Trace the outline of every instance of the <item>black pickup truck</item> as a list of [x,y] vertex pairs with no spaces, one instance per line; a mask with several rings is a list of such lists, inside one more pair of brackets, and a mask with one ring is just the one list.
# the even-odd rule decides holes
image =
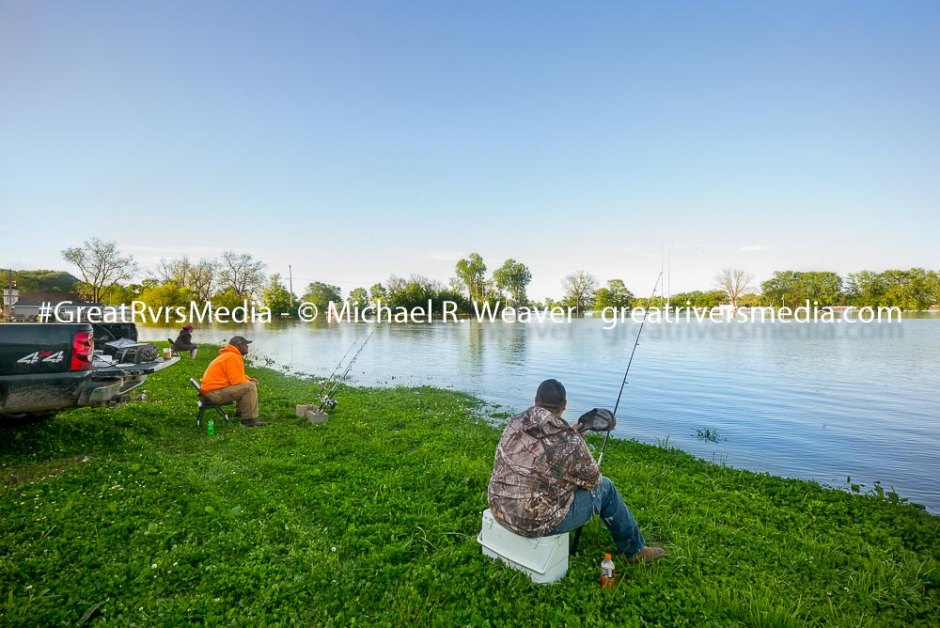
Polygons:
[[129,393],[143,384],[148,375],[174,364],[180,358],[160,359],[153,345],[137,342],[137,330],[133,324],[93,325],[89,323],[12,323],[0,325],[0,422],[18,422],[49,417],[61,410],[74,407],[115,405],[129,399]]

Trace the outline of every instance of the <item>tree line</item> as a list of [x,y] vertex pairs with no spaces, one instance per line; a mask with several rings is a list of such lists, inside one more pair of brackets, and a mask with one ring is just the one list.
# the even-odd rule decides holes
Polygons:
[[[139,299],[152,308],[186,306],[191,302],[231,308],[252,301],[265,305],[276,315],[295,316],[299,302],[312,302],[323,312],[330,301],[337,303],[347,300],[360,308],[379,302],[390,307],[426,307],[429,300],[439,309],[443,301],[455,301],[459,312],[472,313],[472,302],[503,306],[570,307],[579,313],[594,309],[663,306],[668,298],[658,295],[652,299],[636,297],[619,277],[608,280],[602,285],[594,275],[581,269],[562,278],[562,298],[532,302],[526,292],[533,275],[525,264],[510,257],[491,272],[480,254],[474,252],[456,262],[453,276],[445,283],[415,273],[405,278],[393,275],[383,282],[352,289],[345,299],[339,286],[317,281],[310,282],[300,295],[292,294],[279,273],[265,274],[266,265],[249,254],[226,251],[220,257],[192,260],[186,256],[162,261],[138,282],[131,281],[141,270],[132,256],[122,254],[116,243],[94,238],[81,246],[62,250],[62,258],[78,268],[80,279],[59,271],[20,271],[15,274],[21,291],[78,291],[90,301],[117,305]],[[833,272],[777,271],[755,291],[753,276],[742,269],[725,268],[715,276],[712,289],[668,295],[671,305],[711,308],[720,305],[794,307],[810,302],[819,306],[895,306],[907,310],[923,310],[940,302],[940,272],[921,269],[852,272],[844,278]]]

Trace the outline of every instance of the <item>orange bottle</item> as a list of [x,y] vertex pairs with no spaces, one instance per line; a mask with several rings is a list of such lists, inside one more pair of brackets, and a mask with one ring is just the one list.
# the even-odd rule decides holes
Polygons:
[[611,558],[611,553],[605,553],[604,558],[601,564],[601,570],[600,581],[603,589],[613,589],[615,584],[616,575],[615,570],[615,566]]

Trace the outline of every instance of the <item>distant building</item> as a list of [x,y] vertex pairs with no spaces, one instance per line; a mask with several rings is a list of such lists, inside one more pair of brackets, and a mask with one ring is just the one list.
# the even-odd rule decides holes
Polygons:
[[[43,303],[49,303],[54,307],[60,303],[67,301],[87,305],[85,299],[80,295],[76,293],[52,292],[25,292],[13,295],[12,308],[12,319],[18,322],[36,321]],[[4,300],[5,308],[7,302],[6,297],[9,290],[4,290]],[[16,287],[13,292],[17,292]]]

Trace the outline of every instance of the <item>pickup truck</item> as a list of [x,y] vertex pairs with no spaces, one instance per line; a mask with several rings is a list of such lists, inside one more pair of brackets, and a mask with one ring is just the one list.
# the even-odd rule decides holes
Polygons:
[[46,418],[63,409],[87,406],[112,406],[128,400],[130,392],[142,385],[149,375],[176,363],[179,358],[160,359],[153,345],[136,342],[137,330],[133,324],[102,325],[85,323],[0,323],[0,423],[20,422]]

